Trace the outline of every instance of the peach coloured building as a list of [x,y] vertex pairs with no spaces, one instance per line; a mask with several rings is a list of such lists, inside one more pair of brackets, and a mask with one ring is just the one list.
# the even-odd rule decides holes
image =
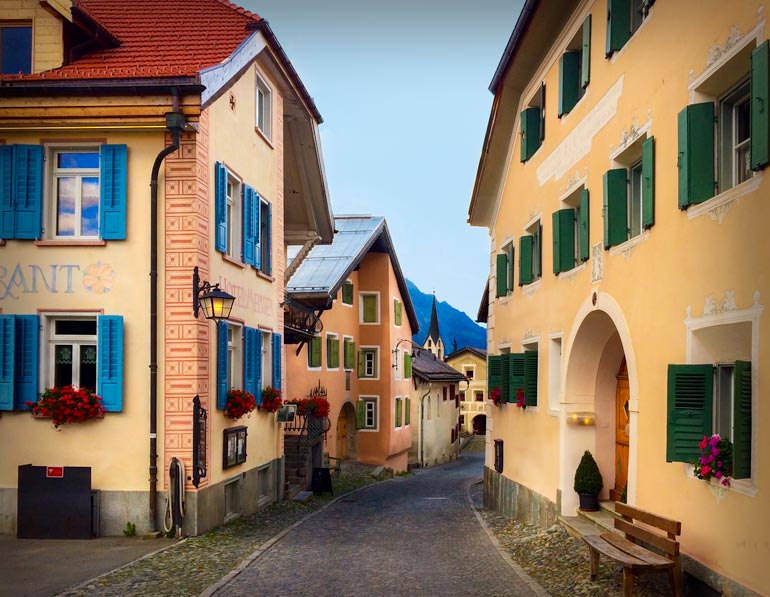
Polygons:
[[[139,533],[165,528],[194,535],[281,498],[283,489],[282,428],[274,413],[256,412],[234,421],[223,412],[230,389],[245,389],[259,397],[263,386],[284,384],[283,303],[287,244],[331,243],[333,228],[318,137],[319,112],[265,20],[225,0],[79,0],[0,0],[0,27],[16,42],[13,53],[3,55],[0,95],[0,443],[0,532],[23,535],[77,522],[87,535],[118,535],[132,522]],[[66,423],[56,432],[51,419],[34,419],[26,404],[48,388],[70,385],[97,391],[107,411],[101,419]],[[193,313],[193,280],[196,267],[201,285],[208,280],[236,298],[230,319],[215,323]]]
[[330,404],[330,426],[326,439],[326,450],[333,457],[387,466],[398,472],[407,470],[407,456],[412,440],[410,410],[407,405],[411,392],[411,337],[419,329],[416,317],[385,219],[379,216],[336,216],[334,242],[327,246],[317,246],[304,255],[300,250],[290,266],[293,273],[287,284],[289,300],[300,304],[320,315],[320,325],[310,334],[287,335],[287,354],[286,399],[307,397],[315,387],[324,388]]

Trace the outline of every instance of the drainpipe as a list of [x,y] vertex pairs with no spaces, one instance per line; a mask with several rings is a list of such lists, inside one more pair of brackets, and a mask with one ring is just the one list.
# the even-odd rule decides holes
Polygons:
[[150,380],[150,427],[149,436],[150,440],[149,473],[149,522],[150,532],[158,531],[157,518],[157,415],[158,389],[157,371],[158,351],[158,326],[157,321],[158,299],[157,263],[158,259],[158,191],[157,186],[160,167],[165,157],[177,150],[180,145],[180,138],[185,126],[185,116],[178,111],[178,95],[173,98],[174,111],[165,114],[167,128],[173,135],[171,144],[166,147],[157,155],[152,168],[150,183],[151,196],[150,231],[151,254],[150,259]]

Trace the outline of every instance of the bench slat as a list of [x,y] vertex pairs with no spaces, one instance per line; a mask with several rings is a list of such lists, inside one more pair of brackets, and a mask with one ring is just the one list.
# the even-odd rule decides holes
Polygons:
[[600,537],[620,550],[633,556],[651,565],[664,568],[675,565],[673,561],[648,550],[625,539],[621,536],[615,533],[603,533]]
[[598,535],[583,536],[583,540],[591,547],[595,549],[599,552],[612,559],[619,562],[623,567],[632,569],[649,567],[650,565],[639,559],[622,551],[606,541]]
[[623,519],[615,518],[615,528],[660,549],[673,557],[678,557],[679,551],[679,543],[676,541],[655,533],[654,532],[635,525]]
[[677,535],[681,535],[681,522],[666,518],[648,511],[620,502],[615,502],[615,512],[620,515],[629,517],[660,529],[666,533],[671,533]]

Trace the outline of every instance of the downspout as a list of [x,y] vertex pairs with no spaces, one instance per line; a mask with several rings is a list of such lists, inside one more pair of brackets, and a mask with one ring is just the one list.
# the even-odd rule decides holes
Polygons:
[[158,246],[158,177],[161,164],[165,158],[179,148],[181,134],[185,126],[185,116],[178,111],[178,95],[173,96],[173,107],[175,111],[166,113],[165,116],[167,129],[172,133],[172,142],[157,155],[152,168],[150,183],[151,197],[150,219],[150,242],[151,246],[150,261],[150,397],[149,464],[149,524],[150,532],[157,532],[157,413],[158,391],[157,371],[158,351],[158,326],[157,322],[158,300]]

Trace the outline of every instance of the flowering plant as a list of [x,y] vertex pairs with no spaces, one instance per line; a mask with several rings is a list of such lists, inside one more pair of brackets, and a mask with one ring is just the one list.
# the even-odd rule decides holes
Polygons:
[[499,405],[503,404],[501,397],[501,388],[498,386],[493,388],[490,392],[489,396],[495,406],[499,406]]
[[732,474],[733,464],[733,446],[729,439],[723,438],[718,434],[714,434],[710,438],[705,435],[699,445],[701,452],[701,456],[698,461],[694,466],[694,473],[697,478],[709,481],[712,477],[718,479],[723,486],[729,486],[730,482],[729,478]]
[[319,418],[326,417],[329,415],[330,405],[327,399],[322,397],[311,397],[309,398],[295,399],[290,402],[298,404],[297,413],[300,416],[312,417]]
[[516,396],[516,405],[517,407],[522,409],[526,409],[525,396],[523,391],[520,387],[517,389]]
[[253,395],[247,391],[238,389],[228,390],[227,401],[225,405],[224,413],[228,418],[237,419],[251,412],[256,406],[256,401]]
[[280,390],[270,386],[266,386],[262,391],[262,399],[259,408],[267,412],[274,412],[280,409],[283,403]]
[[55,386],[44,391],[37,402],[26,401],[26,405],[31,408],[33,415],[52,418],[54,426],[58,431],[62,423],[73,422],[79,422],[102,417],[105,411],[100,397],[87,388],[74,388],[70,385],[60,387]]

